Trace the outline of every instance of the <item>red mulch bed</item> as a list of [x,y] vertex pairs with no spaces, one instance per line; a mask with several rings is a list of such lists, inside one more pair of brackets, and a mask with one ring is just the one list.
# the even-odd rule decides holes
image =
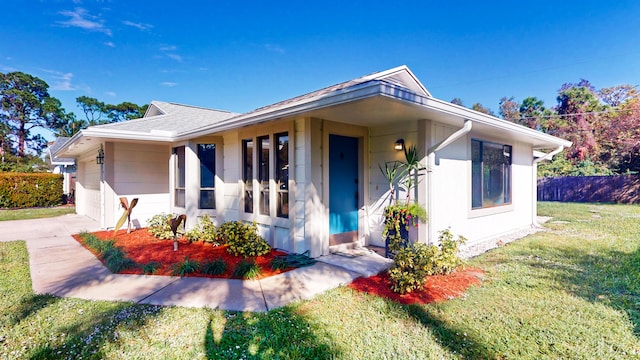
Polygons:
[[447,275],[429,276],[426,281],[424,290],[411,292],[406,294],[400,294],[396,293],[391,290],[391,283],[387,272],[365,278],[359,278],[354,281],[348,286],[358,291],[371,294],[390,299],[403,304],[425,304],[453,299],[462,296],[469,287],[480,283],[484,273],[481,269],[473,268],[464,268]]
[[[184,236],[179,240],[178,251],[173,252],[173,240],[161,240],[156,238],[145,229],[138,229],[128,234],[124,230],[120,230],[115,238],[115,246],[119,247],[125,252],[127,257],[139,264],[145,264],[151,262],[157,262],[161,264],[153,275],[171,275],[171,266],[184,260],[187,255],[189,259],[202,263],[222,258],[227,265],[227,271],[221,275],[210,275],[199,272],[192,273],[184,276],[193,277],[232,278],[231,274],[238,263],[245,258],[227,253],[227,246],[216,246],[201,241],[190,243]],[[261,269],[260,279],[288,271],[294,269],[271,270],[271,261],[278,255],[285,255],[286,253],[273,250],[267,255],[256,257],[250,257]],[[101,239],[108,240],[114,239],[114,231],[100,231],[92,233]],[[120,274],[143,274],[141,267],[122,270]],[[85,245],[79,235],[72,235],[81,244]],[[93,250],[89,249],[92,253],[96,254]]]

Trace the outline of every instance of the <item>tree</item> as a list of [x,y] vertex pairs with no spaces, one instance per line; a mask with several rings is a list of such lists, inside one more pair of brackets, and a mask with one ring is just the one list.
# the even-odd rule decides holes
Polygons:
[[495,116],[495,114],[490,109],[483,106],[482,104],[478,103],[474,103],[471,108],[471,109],[488,115]]
[[86,121],[88,126],[91,126],[103,124],[109,122],[105,117],[109,111],[106,104],[103,102],[99,101],[95,98],[85,96],[81,96],[76,99],[77,105],[80,107],[85,115]]
[[619,85],[600,89],[598,93],[600,97],[605,104],[613,107],[617,107],[630,99],[637,97],[638,93],[635,87],[628,84],[623,85]]
[[460,106],[464,106],[463,103],[463,101],[461,99],[456,97],[457,98],[452,99],[450,102],[450,103]]
[[8,139],[17,145],[17,153],[18,157],[24,157],[26,149],[30,148],[39,154],[46,145],[46,140],[39,134],[32,133],[37,128],[48,128],[57,121],[57,117],[60,113],[60,102],[48,94],[48,84],[44,81],[31,75],[20,72],[12,72],[5,74],[0,73],[0,117],[5,125],[5,130],[8,134]]
[[81,108],[85,115],[87,126],[91,126],[123,121],[142,117],[146,111],[148,105],[140,106],[130,102],[123,102],[119,104],[107,104],[91,97],[82,96],[75,99],[80,108]]
[[543,101],[538,99],[535,97],[528,97],[523,100],[519,110],[521,117],[521,124],[529,127],[533,129],[539,129],[540,125],[540,120],[544,113],[546,109],[545,109]]
[[78,120],[74,113],[65,113],[60,117],[60,121],[61,120],[54,130],[54,135],[57,137],[72,137],[81,130],[87,127],[87,122],[84,120]]
[[564,137],[573,142],[572,148],[568,151],[567,156],[577,162],[592,158],[598,151],[598,144],[594,135],[595,114],[603,109],[599,101],[599,98],[594,88],[589,81],[583,79],[577,84],[569,83],[563,84],[557,95],[558,105],[556,109],[557,114],[563,119],[558,124],[562,126],[558,135]]
[[505,120],[516,123],[520,123],[520,117],[521,119],[520,110],[520,104],[515,100],[513,96],[508,98],[506,97],[502,97],[499,102],[499,113],[501,117]]
[[116,105],[107,105],[106,108],[108,112],[108,117],[113,122],[117,122],[139,118],[143,117],[149,105],[140,106],[136,104],[129,102],[123,102]]

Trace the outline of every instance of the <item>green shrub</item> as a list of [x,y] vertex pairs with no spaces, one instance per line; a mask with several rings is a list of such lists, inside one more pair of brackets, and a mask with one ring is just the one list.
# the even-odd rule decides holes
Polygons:
[[228,244],[227,250],[231,255],[248,257],[251,256],[261,256],[270,252],[271,248],[267,242],[258,233],[256,223],[248,224],[236,221],[222,223],[216,230],[216,238],[219,244]]
[[194,273],[199,270],[200,265],[197,261],[191,260],[186,256],[184,260],[178,263],[173,264],[171,273],[175,276],[178,275],[182,277],[188,274]]
[[260,267],[256,264],[253,259],[245,260],[240,261],[237,265],[235,269],[233,270],[232,277],[236,278],[245,279],[255,279],[259,277],[261,273]]
[[227,265],[221,257],[218,259],[204,263],[202,267],[203,274],[204,273],[210,275],[220,275],[225,273],[227,269]]
[[117,273],[125,269],[136,266],[136,263],[132,260],[128,258],[123,250],[115,245],[115,240],[102,240],[93,234],[84,232],[79,234],[86,246],[92,249],[98,253],[98,257],[102,260],[107,268],[113,273]]
[[219,246],[220,244],[217,240],[217,231],[216,227],[213,223],[208,215],[202,215],[200,219],[199,223],[192,229],[188,231],[185,235],[190,242],[201,240],[208,243],[211,243],[216,246]]
[[[147,220],[148,232],[157,238],[162,239],[173,239],[173,233],[170,226],[170,221],[174,216],[171,214],[160,213]],[[180,225],[182,226],[178,230],[178,234],[184,234],[184,225]]]
[[103,253],[102,257],[104,261],[107,268],[113,273],[117,273],[125,269],[130,268],[136,266],[135,262],[127,257],[123,250],[120,248],[115,246],[108,249]]
[[152,261],[143,265],[142,266],[142,270],[143,274],[155,274],[157,271],[158,267],[162,266],[161,265],[160,263]]
[[62,204],[63,186],[63,176],[58,174],[44,173],[11,173],[5,172],[0,174],[0,208],[14,208],[43,207],[54,206]]
[[271,266],[272,270],[283,270],[287,268],[288,267],[288,263],[286,258],[284,257],[275,257],[271,262]]
[[440,232],[439,241],[439,247],[434,245],[427,245],[423,243],[416,243],[408,246],[397,253],[392,266],[389,270],[392,291],[399,293],[407,293],[416,290],[422,290],[427,276],[450,273],[462,264],[462,260],[457,256],[458,247],[466,241],[465,237],[459,236],[457,240],[453,240],[453,235],[448,229]]
[[436,261],[437,268],[439,274],[447,274],[453,271],[461,265],[463,264],[463,260],[458,255],[459,246],[466,242],[466,238],[460,235],[456,241],[449,228],[440,232],[439,241],[440,250],[439,257]]

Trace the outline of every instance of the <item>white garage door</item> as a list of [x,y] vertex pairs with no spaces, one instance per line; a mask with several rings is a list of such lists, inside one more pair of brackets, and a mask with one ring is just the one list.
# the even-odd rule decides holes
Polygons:
[[100,165],[96,164],[95,161],[90,161],[82,163],[83,173],[83,199],[78,199],[83,201],[83,211],[85,215],[96,220],[100,221]]

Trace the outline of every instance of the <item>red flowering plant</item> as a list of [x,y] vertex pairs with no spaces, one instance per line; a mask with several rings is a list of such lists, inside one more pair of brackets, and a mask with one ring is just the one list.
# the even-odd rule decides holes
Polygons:
[[[384,167],[379,165],[379,167],[389,185],[390,189],[391,204],[386,207],[384,212],[385,218],[385,222],[382,236],[385,239],[387,256],[395,253],[408,245],[408,231],[411,226],[417,227],[419,223],[427,220],[427,213],[425,209],[417,203],[417,193],[412,203],[411,200],[411,193],[416,190],[416,186],[422,173],[426,168],[421,166],[417,150],[414,145],[404,151],[405,155],[405,161],[394,161],[385,163]],[[395,194],[395,187],[398,183],[406,189],[407,196],[404,202],[399,202]]]

